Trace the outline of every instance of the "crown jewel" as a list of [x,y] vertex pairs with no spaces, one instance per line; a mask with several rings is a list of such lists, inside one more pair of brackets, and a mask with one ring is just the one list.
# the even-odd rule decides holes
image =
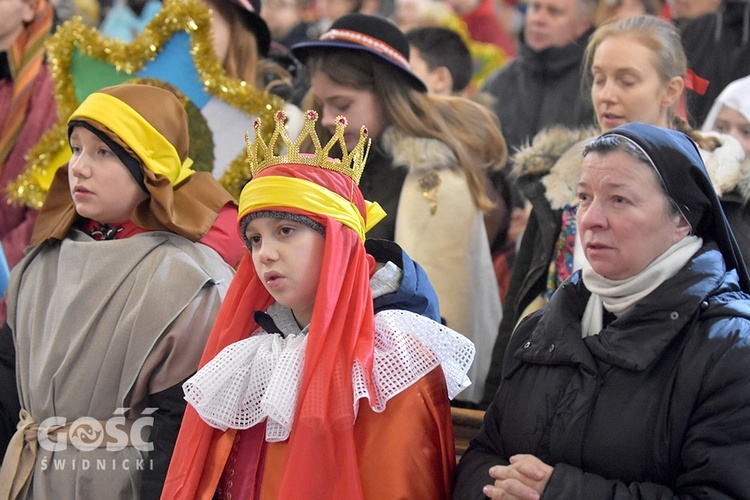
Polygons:
[[[304,127],[295,141],[291,141],[285,126],[287,114],[278,110],[274,116],[275,128],[267,144],[259,132],[261,123],[259,118],[255,120],[254,125],[256,139],[252,144],[247,133],[245,138],[247,146],[246,150],[252,176],[269,167],[280,164],[302,164],[327,169],[345,174],[358,184],[362,174],[368,154],[370,145],[367,128],[363,125],[360,129],[359,141],[350,152],[347,148],[344,135],[347,125],[347,119],[343,116],[336,116],[336,129],[333,136],[323,148],[314,128],[319,116],[316,111],[310,110],[305,113]],[[300,153],[300,145],[309,137],[313,144],[314,153]],[[341,158],[330,158],[329,153],[336,144],[339,144],[342,152]],[[285,154],[275,155],[274,152],[277,145],[286,150]]]

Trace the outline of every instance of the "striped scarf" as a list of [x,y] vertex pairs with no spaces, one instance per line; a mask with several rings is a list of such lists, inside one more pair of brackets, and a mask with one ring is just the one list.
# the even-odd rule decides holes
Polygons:
[[35,17],[18,36],[8,52],[8,61],[12,77],[14,81],[13,94],[7,116],[0,126],[0,174],[8,156],[12,150],[24,124],[34,82],[42,66],[44,59],[44,42],[51,31],[54,11],[52,5],[46,0],[39,0],[36,9]]

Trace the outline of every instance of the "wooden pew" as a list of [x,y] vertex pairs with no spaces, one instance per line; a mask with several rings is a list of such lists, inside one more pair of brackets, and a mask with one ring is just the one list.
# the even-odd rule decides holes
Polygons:
[[451,407],[452,418],[454,429],[455,445],[457,462],[468,447],[470,441],[478,432],[482,424],[484,415],[484,411],[479,410]]

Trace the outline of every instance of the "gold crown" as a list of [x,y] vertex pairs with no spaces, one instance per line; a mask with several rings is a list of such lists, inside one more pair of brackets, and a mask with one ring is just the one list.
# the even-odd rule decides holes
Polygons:
[[[304,127],[296,140],[291,141],[285,126],[287,114],[278,110],[274,116],[275,127],[268,144],[264,141],[260,133],[261,122],[259,118],[255,120],[254,125],[256,139],[252,144],[247,133],[245,137],[247,147],[246,150],[251,172],[253,177],[266,168],[281,164],[302,164],[327,169],[345,174],[358,184],[362,174],[369,151],[371,141],[368,137],[368,132],[365,126],[360,127],[359,141],[351,151],[347,150],[344,135],[348,120],[343,116],[336,116],[336,129],[333,136],[323,148],[314,128],[319,116],[316,111],[310,110],[305,113]],[[314,153],[300,153],[300,145],[308,136],[313,143]],[[330,158],[329,153],[338,142],[342,152],[342,158]],[[282,146],[286,146],[286,153],[276,156],[274,152],[280,138]]]

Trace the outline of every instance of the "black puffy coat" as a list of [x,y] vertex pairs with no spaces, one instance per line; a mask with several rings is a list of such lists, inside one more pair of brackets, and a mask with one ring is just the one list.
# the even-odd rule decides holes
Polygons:
[[608,324],[598,335],[582,338],[580,320],[590,295],[577,272],[556,291],[547,309],[530,316],[519,325],[507,350],[500,389],[486,413],[484,425],[461,460],[456,473],[455,499],[484,498],[481,487],[492,482],[487,469],[496,464],[507,464],[510,456],[521,453],[532,454],[555,468],[542,497],[555,499],[700,498],[750,498],[750,296],[740,291],[736,271],[727,271],[721,254],[709,243],[678,273],[625,313]]
[[750,2],[743,0],[724,0],[715,12],[703,15],[681,24],[680,32],[683,45],[688,61],[688,67],[701,77],[710,81],[709,85],[703,96],[693,92],[687,93],[687,103],[691,124],[696,127],[701,127],[715,99],[728,84],[737,79],[750,74]]

